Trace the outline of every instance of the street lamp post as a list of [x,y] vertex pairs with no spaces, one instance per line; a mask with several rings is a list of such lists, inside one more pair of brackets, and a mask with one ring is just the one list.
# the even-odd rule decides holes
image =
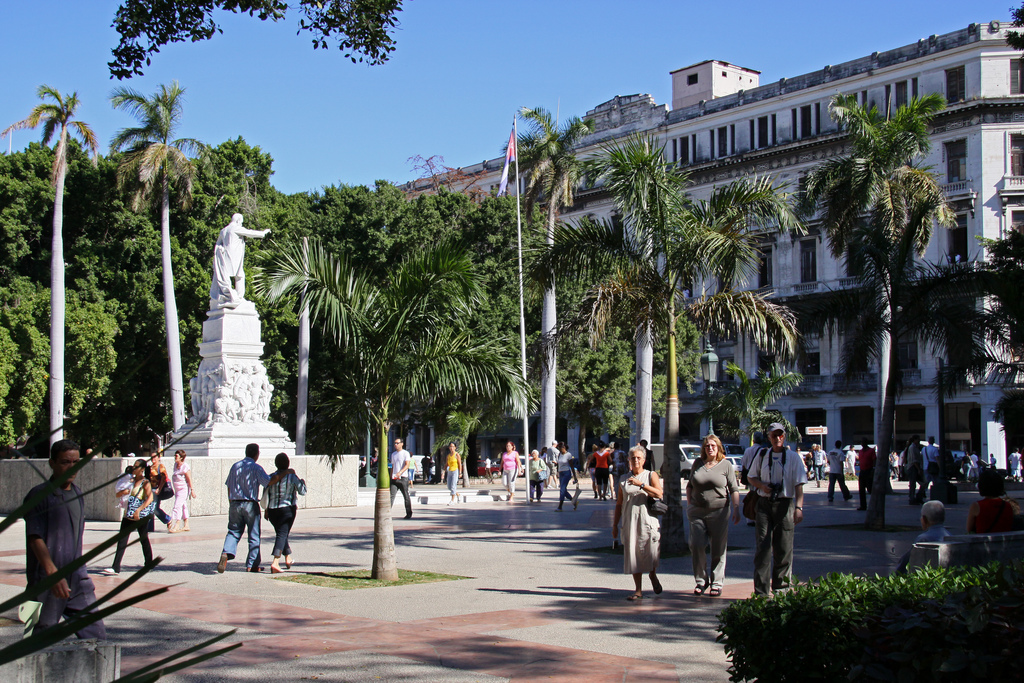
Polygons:
[[716,355],[710,342],[707,342],[704,353],[700,357],[700,363],[702,375],[705,385],[705,393],[707,405],[709,406],[708,421],[708,435],[714,435],[713,420],[710,410],[710,405],[711,387],[717,380],[719,360],[718,356]]

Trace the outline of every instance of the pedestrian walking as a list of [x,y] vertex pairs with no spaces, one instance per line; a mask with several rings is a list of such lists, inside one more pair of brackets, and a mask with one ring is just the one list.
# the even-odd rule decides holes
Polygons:
[[445,469],[446,481],[450,496],[449,506],[457,505],[458,499],[457,492],[458,480],[461,469],[461,457],[454,442],[450,442],[447,449]]
[[[726,459],[724,447],[718,437],[712,434],[705,437],[702,443],[700,459],[694,463],[686,488],[687,516],[690,522],[690,537],[689,544],[695,581],[694,594],[701,595],[708,590],[713,598],[721,595],[726,568],[726,555],[730,506],[733,525],[738,524],[740,520],[739,488],[732,463]],[[707,545],[711,548],[710,569],[707,560]]]
[[867,506],[868,496],[871,492],[873,487],[874,469],[876,465],[877,456],[875,449],[870,446],[865,446],[860,451],[858,455],[859,461],[859,467],[858,484],[860,503],[858,510],[863,511],[867,511]]
[[801,457],[785,445],[785,427],[780,423],[772,423],[768,430],[770,450],[761,451],[752,462],[748,480],[757,491],[755,571],[754,580],[755,593],[762,595],[788,589],[791,583],[795,525],[803,520],[803,489],[807,480]]
[[815,443],[812,447],[811,457],[814,470],[814,476],[816,483],[816,488],[821,488],[821,483],[825,478],[825,474],[826,454],[821,448],[819,444]]
[[[52,472],[50,479],[32,488],[23,500],[26,504],[36,501],[25,514],[27,586],[30,588],[82,557],[85,516],[85,504],[82,492],[74,483],[75,474],[68,474],[80,461],[79,444],[62,438],[51,445],[48,464]],[[62,618],[71,618],[90,608],[96,601],[94,584],[83,564],[45,591],[32,599],[41,603],[38,620],[33,630],[34,634],[56,626]],[[105,626],[102,620],[98,620],[76,631],[77,638],[106,640]]]
[[[573,455],[568,451],[564,442],[559,442],[557,446],[559,453],[556,462],[560,485],[558,511],[561,511],[564,501],[573,499],[567,488],[570,480],[578,485]],[[574,501],[574,508],[575,510],[576,501]]]
[[396,438],[393,443],[394,447],[389,459],[391,481],[390,496],[392,507],[399,491],[403,496],[406,512],[405,519],[411,519],[413,515],[410,494],[409,494],[412,460],[410,453],[404,449],[404,441],[400,438]]
[[844,467],[846,456],[842,449],[842,441],[836,440],[834,449],[828,452],[827,457],[829,472],[829,482],[827,496],[828,502],[834,502],[834,493],[836,485],[838,482],[844,501],[849,501],[852,497],[845,480],[845,467]]
[[150,481],[156,505],[154,513],[149,519],[149,532],[155,532],[155,519],[168,526],[168,532],[170,528],[170,516],[160,508],[162,501],[172,499],[174,495],[169,476],[166,466],[162,464],[162,454],[160,450],[150,452],[149,460]]
[[656,574],[660,558],[660,520],[648,511],[647,500],[660,500],[663,495],[661,480],[657,473],[644,469],[646,450],[638,446],[630,450],[628,459],[631,475],[623,482],[616,503],[612,529],[613,538],[619,539],[621,521],[621,538],[624,554],[624,572],[633,576],[635,590],[626,600],[637,601],[642,598],[642,578],[644,573],[648,574],[655,594],[662,593],[662,586]]
[[1022,456],[1018,449],[1015,448],[1010,454],[1008,460],[1010,477],[1013,481],[1020,482],[1021,480],[1021,466]]
[[150,522],[156,508],[156,502],[151,483],[151,466],[143,459],[138,459],[134,464],[132,472],[133,479],[132,486],[125,494],[128,500],[124,516],[121,521],[120,529],[121,537],[119,538],[111,567],[106,569],[102,573],[109,576],[119,575],[124,554],[128,544],[129,531],[136,527],[145,564],[152,562],[152,551],[149,539]]
[[283,555],[286,568],[291,568],[294,560],[289,538],[296,518],[297,508],[297,495],[306,495],[307,489],[305,481],[297,476],[293,469],[289,468],[290,460],[286,453],[279,453],[275,458],[276,473],[274,478],[275,482],[266,488],[267,507],[265,516],[275,529],[275,541],[271,566],[271,573],[281,573],[280,560]]
[[220,558],[217,565],[218,573],[224,573],[228,561],[234,558],[243,530],[247,530],[248,548],[246,559],[246,572],[262,572],[260,550],[261,518],[259,502],[260,498],[260,486],[267,487],[275,483],[281,478],[277,475],[272,479],[257,462],[260,454],[258,444],[253,443],[246,446],[245,457],[233,464],[225,482],[229,501],[228,516],[228,529]]
[[508,440],[506,444],[506,449],[501,456],[501,462],[503,483],[506,489],[507,495],[507,501],[511,503],[514,499],[516,484],[516,480],[523,464],[513,442]]
[[530,499],[540,502],[549,473],[548,466],[540,457],[539,451],[535,449],[531,453],[527,469],[530,482]]
[[171,484],[174,495],[174,503],[170,518],[168,530],[171,534],[183,531],[189,531],[189,512],[188,501],[195,498],[196,494],[192,483],[190,467],[186,462],[186,452],[182,450],[177,450],[174,455],[174,466],[171,477]]
[[609,493],[610,470],[611,450],[602,443],[599,448],[594,454],[594,470],[597,493],[600,500],[607,500]]

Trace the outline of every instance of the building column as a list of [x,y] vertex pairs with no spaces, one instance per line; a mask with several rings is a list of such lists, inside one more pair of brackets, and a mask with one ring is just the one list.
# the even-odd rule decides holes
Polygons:
[[941,444],[944,436],[939,433],[939,412],[938,405],[934,403],[929,403],[925,405],[925,417],[926,433],[920,435],[922,440],[927,440],[929,436],[934,436],[937,444]]
[[826,406],[826,425],[828,434],[825,440],[826,446],[825,451],[831,450],[837,440],[847,443],[842,431],[841,409],[831,402]]
[[983,452],[989,454],[999,470],[1008,468],[1006,444],[1006,436],[1001,424],[993,418],[993,413],[996,403],[984,401],[980,403],[980,421],[981,443],[979,455]]

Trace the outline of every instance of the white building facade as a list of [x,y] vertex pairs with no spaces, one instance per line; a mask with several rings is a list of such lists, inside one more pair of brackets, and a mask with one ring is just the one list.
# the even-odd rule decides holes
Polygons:
[[[933,121],[931,153],[924,163],[937,173],[957,217],[957,228],[936,230],[923,259],[930,262],[985,259],[978,237],[999,238],[1011,229],[1024,229],[1024,73],[1020,54],[1005,45],[1008,22],[990,21],[803,75],[760,85],[760,72],[718,61],[706,61],[672,72],[672,106],[656,104],[650,95],[617,96],[586,113],[596,127],[580,154],[590,155],[603,145],[636,132],[655,134],[664,144],[666,158],[691,175],[690,196],[706,199],[716,186],[750,174],[767,174],[794,193],[819,161],[845,152],[845,137],[829,117],[828,104],[836,93],[856,94],[859,102],[876,105],[882,112],[893,111],[913,96],[941,93],[949,104]],[[878,369],[850,377],[839,375],[841,338],[808,336],[801,366],[805,383],[774,406],[798,427],[827,426],[826,442],[874,443],[879,410]],[[764,291],[783,304],[850,285],[844,263],[833,259],[817,224],[811,220],[806,236],[765,236],[760,273],[752,273],[746,287]],[[946,401],[946,448],[990,453],[1005,468],[1008,438],[1016,445],[1017,433],[1005,434],[991,415],[1003,387],[982,382]],[[937,360],[917,339],[898,339],[905,389],[898,401],[895,436],[898,444],[915,435],[940,437],[935,383]],[[768,361],[749,340],[711,340],[720,359],[733,361],[751,374]],[[578,193],[576,205],[562,219],[585,215],[610,218],[613,208],[607,194],[598,188]],[[696,438],[703,432],[694,420],[703,390],[698,381],[695,396],[680,396],[682,438]],[[479,188],[492,189],[497,185],[503,158],[461,169]]]

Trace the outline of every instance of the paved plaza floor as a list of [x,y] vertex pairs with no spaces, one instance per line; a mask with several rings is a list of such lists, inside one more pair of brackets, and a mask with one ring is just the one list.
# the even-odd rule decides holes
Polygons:
[[[613,503],[594,500],[586,489],[576,510],[555,511],[557,495],[546,494],[542,503],[473,502],[456,506],[415,505],[413,519],[403,520],[401,500],[396,502],[395,537],[399,567],[470,577],[449,582],[342,591],[275,580],[269,573],[245,574],[243,560],[233,560],[223,575],[215,572],[226,528],[226,516],[195,518],[188,533],[151,535],[154,551],[165,562],[137,586],[139,591],[167,584],[171,591],[107,620],[108,637],[122,645],[122,672],[233,628],[244,647],[164,680],[189,682],[266,680],[387,681],[726,681],[728,661],[715,638],[718,613],[731,601],[751,594],[754,530],[745,523],[730,527],[727,580],[722,598],[695,597],[689,557],[663,559],[659,573],[666,591],[654,597],[645,578],[645,599],[626,603],[633,581],[622,573],[622,557],[599,551],[610,546]],[[886,533],[834,527],[864,521],[856,500],[827,503],[825,488],[806,488],[805,520],[796,530],[795,574],[807,578],[838,570],[866,575],[887,574],[918,533],[913,531]],[[372,554],[372,507],[300,510],[291,539],[296,563],[291,572],[327,572],[369,568]],[[0,536],[0,595],[11,596],[24,584],[24,530],[20,522]],[[917,526],[921,508],[908,505],[905,484],[898,484],[887,505],[887,523]],[[98,575],[111,559],[90,567],[100,595],[110,590],[141,563],[141,550],[130,546],[120,579]],[[964,529],[967,508],[978,494],[961,492],[959,504],[948,508],[947,527],[956,534]],[[117,523],[87,522],[86,544],[94,544],[117,529]],[[264,563],[268,571],[273,529],[264,520]],[[17,626],[0,628],[4,641],[17,637]]]

